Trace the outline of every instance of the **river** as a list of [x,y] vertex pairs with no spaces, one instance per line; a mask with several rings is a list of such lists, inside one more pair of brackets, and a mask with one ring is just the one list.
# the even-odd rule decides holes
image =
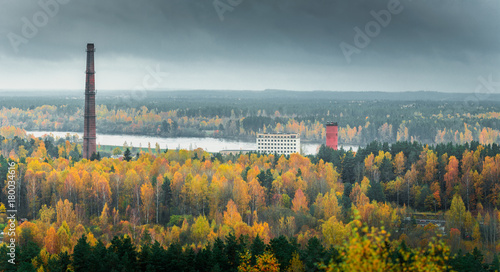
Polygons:
[[[153,150],[157,142],[163,150],[165,148],[172,149],[183,149],[192,150],[197,148],[201,148],[209,152],[218,152],[222,150],[256,150],[256,143],[254,142],[240,141],[207,137],[205,138],[180,137],[172,138],[152,137],[148,136],[97,134],[96,141],[98,145],[102,145],[123,146],[125,142],[130,146],[137,147],[147,147],[149,142]],[[37,131],[27,131],[27,134],[31,134],[37,137],[52,134],[55,138],[60,137],[64,138],[68,134],[73,135],[77,134],[80,139],[83,138],[83,133],[67,132]],[[320,144],[308,143],[301,143],[302,149],[305,155],[317,154]],[[344,145],[344,149],[348,149],[352,148],[355,152],[359,147],[355,146]]]

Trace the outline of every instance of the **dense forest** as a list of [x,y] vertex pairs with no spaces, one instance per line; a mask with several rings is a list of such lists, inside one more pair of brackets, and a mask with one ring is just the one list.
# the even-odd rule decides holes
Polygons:
[[[485,145],[494,143],[500,136],[500,124],[496,120],[500,115],[500,102],[497,95],[492,95],[486,100],[479,100],[474,96],[463,94],[448,94],[428,92],[404,93],[376,93],[384,99],[375,99],[375,94],[330,92],[290,92],[282,91],[240,92],[206,91],[125,93],[104,91],[97,94],[97,132],[103,134],[129,134],[174,137],[182,136],[235,138],[253,141],[257,132],[282,132],[299,133],[303,141],[323,142],[325,138],[325,122],[334,121],[339,123],[339,143],[365,145],[373,141],[393,143],[400,141],[416,141],[426,144],[432,144],[452,142],[458,144],[475,141]],[[2,126],[14,126],[28,130],[83,132],[83,93],[68,92],[62,95],[55,93],[22,97],[23,93],[0,98],[0,118]]]
[[[81,159],[81,145],[71,139],[27,138],[23,129],[3,126],[0,130],[0,175],[2,179],[14,175],[16,180],[17,216],[21,219],[16,228],[16,267],[7,263],[9,249],[5,243],[0,248],[0,271],[81,271],[233,271],[350,271],[357,270],[410,271],[445,270],[468,271],[493,271],[498,269],[500,218],[500,147],[495,143],[485,145],[475,141],[468,141],[463,144],[443,143],[428,146],[417,142],[399,141],[391,144],[374,141],[356,151],[334,150],[322,146],[317,155],[305,156],[298,154],[283,156],[256,153],[224,156],[207,153],[200,149],[192,151],[150,149],[135,156],[128,150],[121,150],[125,155],[123,160],[97,156],[92,160]],[[4,231],[3,241],[11,241],[6,213],[0,215],[0,226]],[[5,211],[8,188],[6,180],[0,194],[1,210]],[[421,224],[421,220],[434,220],[435,224]],[[15,164],[14,173],[8,168]]]

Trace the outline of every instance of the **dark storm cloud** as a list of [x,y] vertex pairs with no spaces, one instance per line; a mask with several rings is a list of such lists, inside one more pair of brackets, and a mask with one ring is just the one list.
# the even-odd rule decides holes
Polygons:
[[[80,57],[86,42],[95,42],[100,54],[109,57],[128,57],[149,59],[186,64],[227,62],[264,67],[268,65],[316,65],[350,69],[375,66],[384,71],[383,65],[406,60],[424,66],[428,62],[442,61],[460,65],[479,66],[476,78],[480,68],[490,72],[499,60],[500,30],[500,1],[492,0],[467,1],[463,0],[412,1],[401,0],[402,13],[393,14],[389,26],[381,28],[380,34],[373,38],[368,46],[352,56],[352,63],[348,64],[339,45],[341,41],[354,46],[354,27],[364,28],[367,23],[374,20],[370,12],[385,10],[390,1],[357,0],[341,1],[317,0],[245,0],[231,11],[225,12],[221,22],[212,1],[176,0],[151,0],[147,1],[129,0],[72,0],[61,6],[59,12],[25,44],[20,44],[17,54],[8,38],[9,32],[20,35],[24,17],[32,20],[33,15],[41,9],[37,1],[0,0],[0,57],[31,59],[41,59],[55,62]],[[411,70],[413,65],[409,63],[401,68]]]

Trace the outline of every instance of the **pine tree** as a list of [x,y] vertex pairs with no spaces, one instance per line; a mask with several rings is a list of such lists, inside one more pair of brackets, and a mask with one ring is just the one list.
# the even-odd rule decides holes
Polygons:
[[163,247],[162,247],[158,241],[154,241],[156,242],[151,246],[151,252],[149,260],[149,264],[151,268],[155,271],[161,271],[165,266],[166,268],[166,252]]
[[341,205],[342,214],[346,219],[351,209],[352,203],[352,202],[349,196],[351,193],[352,189],[352,185],[348,183],[347,182],[344,186],[344,191],[341,200]]
[[[58,271],[64,272],[66,272],[68,267],[71,263],[71,257],[66,251],[64,252],[60,252],[62,253],[58,254],[58,258],[54,258],[57,260],[57,266],[60,270]],[[56,271],[58,270],[50,270],[52,271]]]
[[380,166],[380,181],[385,182],[389,181],[394,179],[394,176],[393,165],[390,160],[386,157],[384,157]]
[[239,265],[240,263],[240,255],[244,253],[244,248],[238,242],[236,238],[233,233],[231,233],[226,237],[225,250],[225,254],[228,260],[229,266],[229,270],[234,272]]
[[254,240],[251,246],[251,264],[254,265],[255,265],[257,256],[261,255],[265,252],[265,248],[266,246],[262,240],[263,239],[260,239],[259,235],[257,235]]
[[90,271],[97,272],[106,272],[112,270],[113,267],[111,267],[109,262],[108,262],[106,257],[107,255],[107,249],[105,245],[99,240],[96,245],[92,248],[92,261],[90,265]]
[[219,238],[217,237],[214,242],[213,246],[213,250],[212,250],[215,262],[214,269],[212,270],[216,270],[219,269],[219,271],[229,271],[230,266],[228,262],[228,258],[226,257],[225,250],[225,245],[223,241]]
[[385,196],[382,186],[380,183],[381,182],[376,182],[372,180],[371,182],[370,180],[370,187],[368,188],[367,195],[370,200],[371,201],[375,200],[378,202],[385,202],[386,199]]
[[215,261],[213,255],[210,244],[209,246],[208,244],[207,246],[200,250],[196,255],[194,263],[195,263],[195,271],[212,271],[212,269],[215,265]]
[[280,270],[285,272],[287,268],[291,261],[293,252],[297,251],[298,249],[297,247],[292,244],[289,243],[286,237],[282,235],[281,237],[275,238],[270,241],[269,247],[276,258],[280,264]]
[[138,267],[140,271],[148,271],[149,267],[149,270],[156,271],[153,267],[151,263],[152,254],[151,251],[151,247],[150,243],[145,243],[144,245],[141,241],[141,248],[139,253],[138,254]]
[[148,229],[146,228],[143,232],[143,234],[141,238],[141,245],[150,245],[152,241],[152,238]]
[[305,264],[307,271],[317,271],[318,267],[318,263],[319,264],[324,261],[324,256],[325,258],[326,253],[325,249],[321,243],[321,241],[316,237],[312,237],[312,238],[308,240],[308,243],[305,251],[304,252],[304,258]]
[[90,263],[92,263],[92,257],[91,248],[89,244],[87,242],[85,235],[82,235],[82,236],[78,241],[74,248],[73,257],[73,261],[72,265],[75,272],[83,272],[90,271]]
[[1,248],[0,246],[0,271],[9,271],[9,272],[13,271],[17,271],[16,266],[8,262],[11,258],[7,253],[10,252],[8,248],[6,243],[4,243],[3,243]]
[[183,267],[184,271],[195,271],[195,261],[196,255],[192,247],[187,248],[184,255],[184,260],[185,266]]
[[346,154],[343,161],[342,166],[342,172],[341,176],[344,183],[349,183],[353,184],[355,181],[355,170],[354,172],[356,162],[353,153],[350,149]]
[[500,262],[498,256],[499,255],[495,253],[493,257],[493,260],[490,266],[490,271],[500,271]]
[[131,154],[131,152],[129,148],[127,148],[124,153],[124,160],[126,160],[128,162],[132,159]]
[[169,220],[171,204],[172,204],[172,192],[170,179],[166,176],[165,175],[164,180],[162,186],[161,195],[162,193],[163,205],[164,205],[166,209],[162,209],[162,214],[164,214],[165,215],[161,217],[164,221],[168,221]]
[[69,155],[74,162],[79,161],[81,157],[80,154],[80,152],[78,150],[77,145],[75,145],[74,149],[71,151]]
[[181,245],[177,243],[172,243],[168,248],[166,254],[166,267],[168,267],[170,271],[183,271],[186,265],[184,258],[184,255],[182,251],[182,247]]

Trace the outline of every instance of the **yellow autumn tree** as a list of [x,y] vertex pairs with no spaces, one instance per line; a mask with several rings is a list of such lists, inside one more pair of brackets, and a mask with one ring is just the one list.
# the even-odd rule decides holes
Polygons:
[[459,195],[455,195],[451,203],[450,210],[446,212],[446,223],[448,228],[456,228],[463,232],[463,229],[466,217],[466,209],[462,199]]
[[299,253],[295,252],[292,254],[292,258],[290,262],[290,265],[287,271],[290,272],[304,272],[305,270],[304,264],[303,263],[300,259]]
[[403,152],[404,151],[402,151],[395,155],[393,165],[395,170],[394,171],[396,176],[398,177],[402,177],[404,173],[406,162],[406,158]]
[[246,214],[249,210],[249,205],[251,198],[249,194],[249,187],[247,183],[240,177],[237,177],[234,182],[233,189],[233,198],[239,209],[240,214]]
[[99,218],[99,226],[103,232],[103,233],[107,233],[109,229],[109,223],[108,225],[109,217],[109,209],[107,204],[106,202]]
[[72,246],[70,242],[71,240],[71,232],[69,227],[65,220],[59,228],[56,233],[58,237],[59,246],[59,250],[62,252],[67,251],[72,252]]
[[69,226],[71,230],[76,224],[76,215],[74,210],[73,209],[73,203],[69,202],[66,198],[63,203],[62,199],[61,201],[60,199],[56,205],[56,212],[57,224],[58,226],[62,225],[64,221],[69,225]]
[[333,216],[334,216],[338,217],[341,211],[341,207],[339,206],[338,201],[336,194],[334,190],[329,191],[331,192],[327,192],[323,197],[320,193],[316,199],[315,206],[316,206],[315,210],[315,214],[317,218],[322,218],[327,219]]
[[194,223],[191,227],[191,232],[193,237],[196,242],[203,242],[208,236],[212,231],[210,224],[205,216],[200,216],[196,218]]
[[256,262],[255,266],[251,264],[251,257],[248,250],[240,257],[241,261],[238,267],[238,272],[276,272],[280,271],[278,261],[272,252],[266,251],[261,255],[257,256]]
[[347,236],[348,232],[346,226],[334,216],[332,216],[324,223],[323,223],[321,227],[323,236],[324,239],[326,244],[330,246],[336,246],[341,244]]
[[254,237],[259,236],[265,243],[269,243],[271,238],[271,231],[269,226],[267,222],[255,222],[251,228],[252,233],[252,237]]
[[151,212],[153,208],[154,204],[154,191],[152,186],[150,182],[148,181],[141,186],[141,193],[142,207],[146,220],[146,224],[148,224],[151,219],[153,215],[153,212]]
[[391,236],[383,229],[363,227],[360,221],[354,220],[353,227],[348,240],[339,249],[341,253],[339,261],[332,262],[327,266],[322,266],[323,270],[328,272],[339,271],[439,271],[448,271],[447,261],[450,255],[450,249],[442,242],[431,241],[426,248],[418,249],[409,249],[405,247],[399,247],[396,243],[397,254],[403,257],[396,259],[389,258],[393,251],[389,237]]

